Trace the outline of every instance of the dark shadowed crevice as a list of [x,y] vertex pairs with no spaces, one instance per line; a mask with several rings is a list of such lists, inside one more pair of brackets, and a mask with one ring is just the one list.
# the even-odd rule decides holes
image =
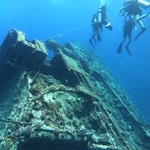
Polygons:
[[50,139],[46,138],[35,138],[31,140],[30,140],[23,144],[19,144],[18,146],[18,150],[88,150],[87,143],[82,141],[71,141],[57,140],[51,141]]

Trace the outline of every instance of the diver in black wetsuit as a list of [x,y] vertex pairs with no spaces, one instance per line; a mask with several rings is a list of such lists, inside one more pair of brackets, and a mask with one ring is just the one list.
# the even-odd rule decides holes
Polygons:
[[130,42],[131,44],[132,36],[132,31],[133,31],[135,27],[135,23],[133,18],[129,17],[126,16],[125,18],[125,22],[123,28],[123,39],[119,46],[117,50],[117,53],[121,53],[122,51],[122,46],[124,42],[125,42],[127,37],[128,37],[128,42],[126,46],[125,47],[129,55],[132,56],[132,54],[129,48]]
[[[148,16],[150,13],[149,13],[142,15],[142,9],[140,8],[138,0],[125,0],[123,4],[123,6],[120,10],[120,14],[121,16],[125,16],[127,15],[135,19],[138,24],[140,25],[141,29],[140,33],[135,37],[135,40],[137,40],[137,39],[142,33],[146,31],[146,27],[145,29],[143,22],[140,20]],[[147,8],[150,7],[150,5],[148,5]]]
[[100,34],[101,31],[102,33],[103,26],[104,24],[106,28],[110,30],[112,30],[112,27],[109,21],[108,22],[108,18],[106,12],[106,5],[103,5],[98,11],[97,13],[93,15],[92,19],[92,23],[93,33],[90,39],[89,40],[90,43],[93,47],[102,40]]

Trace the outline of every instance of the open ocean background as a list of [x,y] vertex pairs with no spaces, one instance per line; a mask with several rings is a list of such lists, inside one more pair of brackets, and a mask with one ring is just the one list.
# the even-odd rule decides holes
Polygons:
[[[119,17],[119,10],[122,5],[123,0],[110,0],[108,7],[108,15],[111,22],[113,26],[113,31],[111,32],[106,29],[105,28],[102,34],[102,42],[97,45],[96,49],[92,49],[88,41],[92,33],[91,22],[92,15],[96,12],[100,5],[100,0],[38,0],[34,1],[24,0],[0,0],[0,43],[2,43],[7,34],[10,29],[15,28],[22,31],[26,34],[26,38],[30,40],[36,39],[40,40],[44,42],[47,38],[51,37],[55,40],[63,44],[68,41],[73,40],[78,41],[82,43],[88,48],[90,48],[93,54],[100,55],[104,63],[107,68],[115,78],[121,87],[127,94],[131,99],[140,112],[144,117],[147,122],[150,123],[150,17],[144,18],[143,21],[147,30],[136,42],[132,42],[130,47],[132,51],[133,56],[128,56],[126,50],[123,50],[122,54],[117,54],[116,51],[119,44],[122,39],[122,35],[123,17]],[[134,37],[139,31],[134,31]],[[148,12],[150,12],[150,7],[149,10],[142,10]]]

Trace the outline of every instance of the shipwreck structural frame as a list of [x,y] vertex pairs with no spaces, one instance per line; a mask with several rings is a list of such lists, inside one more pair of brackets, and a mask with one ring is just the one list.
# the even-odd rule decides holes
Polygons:
[[[1,68],[0,77],[1,83],[0,87],[1,91],[0,96],[0,123],[1,134],[0,145],[0,149],[5,150],[28,150],[33,149],[48,150],[80,150],[78,149],[87,150],[150,150],[150,127],[146,125],[142,118],[129,99],[122,91],[113,78],[106,70],[99,57],[91,55],[88,49],[87,49],[78,42],[68,42],[63,46],[50,38],[44,44],[37,40],[29,41],[25,39],[25,34],[13,28],[9,33],[1,46],[0,57],[0,70]],[[47,49],[53,50],[54,56],[51,60],[47,60]]]

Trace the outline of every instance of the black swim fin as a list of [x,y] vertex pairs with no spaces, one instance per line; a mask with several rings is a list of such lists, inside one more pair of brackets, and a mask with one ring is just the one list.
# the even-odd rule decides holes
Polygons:
[[94,49],[95,49],[95,47],[92,41],[92,39],[89,39],[89,42]]
[[98,43],[103,40],[101,38],[101,37],[98,33],[97,35],[97,39]]
[[130,57],[131,55],[132,57],[132,54],[129,48],[127,47],[129,46],[125,46],[125,48],[127,51]]
[[139,37],[139,36],[145,32],[146,30],[146,28],[142,28],[141,32],[137,34],[134,40],[135,42]]
[[122,51],[122,43],[120,43],[119,48],[118,46],[117,53],[119,53],[119,55]]

